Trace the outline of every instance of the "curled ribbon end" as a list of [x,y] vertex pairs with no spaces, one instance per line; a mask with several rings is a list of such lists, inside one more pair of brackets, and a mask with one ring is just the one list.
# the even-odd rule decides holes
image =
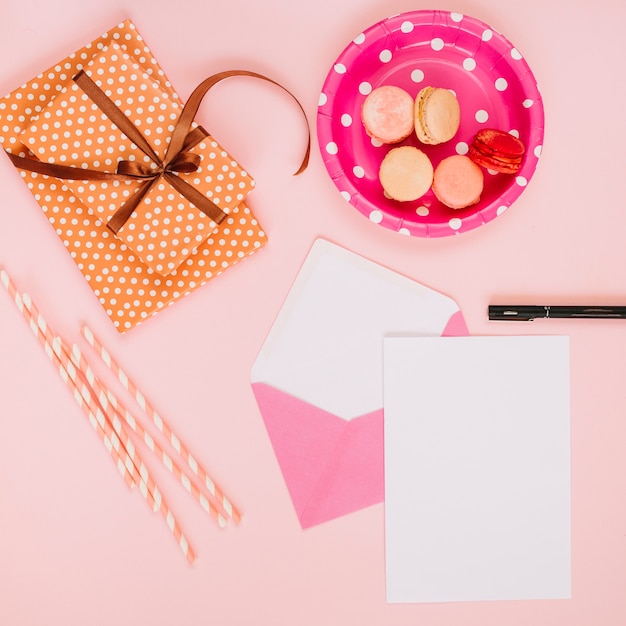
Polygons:
[[294,172],[293,176],[298,176],[304,172],[307,167],[307,164],[303,163],[300,167],[296,172]]
[[292,175],[297,176],[304,172],[308,166],[310,155],[310,140],[305,154],[305,155],[299,169]]

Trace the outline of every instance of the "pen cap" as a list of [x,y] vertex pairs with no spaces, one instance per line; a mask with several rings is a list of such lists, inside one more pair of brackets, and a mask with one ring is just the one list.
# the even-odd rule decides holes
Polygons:
[[531,305],[514,306],[498,305],[489,305],[488,310],[488,316],[489,320],[500,320],[529,321],[538,317],[546,317],[546,307]]

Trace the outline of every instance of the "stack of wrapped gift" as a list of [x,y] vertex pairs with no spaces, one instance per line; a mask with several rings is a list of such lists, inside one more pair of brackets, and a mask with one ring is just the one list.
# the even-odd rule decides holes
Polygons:
[[125,332],[264,246],[267,237],[244,200],[254,186],[254,180],[210,134],[191,120],[183,134],[174,140],[184,106],[133,24],[126,20],[0,100],[0,141],[119,332]]

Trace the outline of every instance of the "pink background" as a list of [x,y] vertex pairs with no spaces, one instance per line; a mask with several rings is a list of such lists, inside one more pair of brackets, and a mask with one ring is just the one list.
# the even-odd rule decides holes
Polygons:
[[[547,119],[543,153],[531,184],[507,212],[486,226],[454,237],[430,240],[405,237],[369,222],[341,198],[325,170],[313,135],[311,167],[300,177],[292,177],[303,150],[303,125],[298,109],[281,91],[257,81],[232,79],[218,86],[205,100],[198,119],[252,172],[258,184],[249,201],[270,238],[265,249],[125,336],[118,335],[8,159],[0,167],[0,262],[66,338],[77,341],[80,323],[87,321],[245,513],[243,523],[220,530],[168,475],[158,473],[160,483],[200,558],[194,569],[186,563],[159,516],[150,514],[141,498],[126,489],[103,448],[5,293],[0,301],[0,624],[126,625],[359,624],[496,626],[618,624],[626,623],[626,486],[625,421],[626,321],[554,321],[520,325],[488,322],[485,311],[489,302],[626,304],[626,238],[624,31],[626,5],[620,1],[475,0],[417,6],[410,1],[320,0],[313,2],[232,0],[221,4],[201,1],[117,0],[97,4],[75,0],[4,0],[0,25],[0,93],[5,94],[125,18],[132,19],[183,98],[208,74],[237,67],[265,73],[289,87],[303,103],[314,131],[319,91],[329,68],[344,46],[369,25],[390,15],[421,8],[450,10],[471,15],[499,30],[521,51],[536,75]],[[562,333],[571,336],[572,398],[572,599],[564,601],[473,603],[386,606],[382,504],[305,531],[299,526],[249,385],[249,369],[313,240],[320,235],[450,295],[462,306],[471,334],[520,333]]]

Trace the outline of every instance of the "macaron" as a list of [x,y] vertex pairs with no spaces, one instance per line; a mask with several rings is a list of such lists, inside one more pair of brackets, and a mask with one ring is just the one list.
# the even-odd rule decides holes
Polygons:
[[443,159],[434,170],[432,189],[434,194],[439,201],[446,206],[453,209],[461,209],[477,203],[480,199],[484,184],[484,176],[480,167],[467,156],[456,154]]
[[468,149],[468,156],[476,163],[490,170],[507,174],[515,174],[520,170],[525,152],[525,146],[521,140],[507,132],[495,129],[488,128],[479,130],[475,135]]
[[361,110],[361,117],[366,133],[371,137],[385,144],[397,143],[408,137],[413,132],[414,126],[413,112],[414,100],[410,94],[401,88],[393,85],[385,85],[373,89],[364,100]]
[[417,137],[423,144],[436,145],[449,141],[457,133],[460,123],[460,105],[454,93],[448,89],[428,86],[420,90],[415,100],[414,107],[414,124]]
[[432,186],[434,169],[429,157],[421,150],[412,146],[399,146],[391,149],[385,156],[380,166],[379,173],[379,180],[388,198],[403,202],[416,200],[425,194]]

